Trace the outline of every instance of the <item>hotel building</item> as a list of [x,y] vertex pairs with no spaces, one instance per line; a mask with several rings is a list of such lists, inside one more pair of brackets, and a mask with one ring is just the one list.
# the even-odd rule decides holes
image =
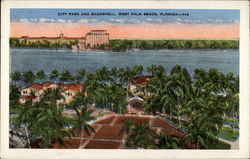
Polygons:
[[109,40],[109,33],[107,33],[107,30],[91,30],[90,32],[85,35],[86,41],[86,47],[91,47],[103,44],[108,44]]

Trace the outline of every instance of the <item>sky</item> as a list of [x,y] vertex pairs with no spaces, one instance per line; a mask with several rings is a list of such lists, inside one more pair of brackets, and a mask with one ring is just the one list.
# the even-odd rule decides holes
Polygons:
[[174,9],[10,9],[10,25],[11,37],[31,36],[46,36],[51,37],[58,36],[61,32],[68,37],[81,37],[91,30],[98,29],[104,29],[108,31],[110,35],[110,38],[160,39],[239,39],[239,34],[240,10],[214,10]]

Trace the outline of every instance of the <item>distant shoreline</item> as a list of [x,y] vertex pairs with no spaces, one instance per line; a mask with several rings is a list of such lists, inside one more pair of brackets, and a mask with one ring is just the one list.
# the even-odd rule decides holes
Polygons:
[[[88,52],[95,53],[122,53],[122,51],[116,52],[118,51],[106,50],[77,50],[61,48],[28,48],[14,47],[10,47],[10,49],[16,50],[14,49],[21,50],[42,50],[47,51],[45,50],[52,51],[63,51],[61,52],[67,51],[75,53],[79,52],[80,53]],[[152,49],[136,50],[131,49],[133,50],[124,51],[123,53],[137,52],[146,51],[211,51],[215,52],[215,51],[232,50],[239,50],[238,48],[234,48],[232,49]]]
[[183,49],[239,49],[239,40],[130,40],[126,39],[122,40],[120,39],[116,39],[109,40],[108,44],[102,44],[83,49],[80,47],[75,47],[80,44],[78,40],[72,41],[50,41],[45,39],[36,41],[22,40],[18,38],[10,38],[10,48],[39,48],[44,49],[42,48],[53,49],[62,49],[81,51],[100,52],[98,51],[104,52],[108,51],[117,52],[127,52],[133,50],[160,50],[165,49],[169,50],[176,49],[178,50]]

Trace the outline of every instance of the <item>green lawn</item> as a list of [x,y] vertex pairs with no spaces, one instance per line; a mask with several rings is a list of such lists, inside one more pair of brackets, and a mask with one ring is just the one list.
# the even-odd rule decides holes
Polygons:
[[239,135],[239,130],[235,129],[234,130],[234,131],[229,128],[225,127],[223,127],[220,132],[219,135],[220,138],[230,141],[234,141],[238,139]]

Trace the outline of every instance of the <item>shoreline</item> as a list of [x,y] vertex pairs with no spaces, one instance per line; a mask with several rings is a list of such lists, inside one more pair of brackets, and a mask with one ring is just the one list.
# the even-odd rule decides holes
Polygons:
[[196,51],[194,52],[200,51],[202,52],[211,51],[215,52],[218,51],[237,50],[239,50],[239,48],[231,49],[132,49],[125,51],[121,51],[103,50],[96,50],[98,49],[92,50],[76,50],[72,49],[56,48],[32,48],[14,47],[10,47],[10,50],[36,50],[47,51],[45,50],[58,52],[63,51],[61,52],[67,51],[75,53],[85,53],[83,52],[92,53],[129,53],[134,52],[151,51]]

